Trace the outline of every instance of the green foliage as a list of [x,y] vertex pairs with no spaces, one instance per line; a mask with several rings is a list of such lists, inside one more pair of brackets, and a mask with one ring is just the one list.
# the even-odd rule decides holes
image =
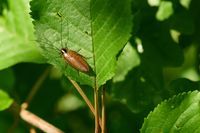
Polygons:
[[[40,12],[39,20],[35,20],[34,22],[36,30],[37,39],[40,44],[40,46],[43,50],[43,54],[48,60],[48,62],[52,64],[61,69],[63,73],[81,83],[93,86],[96,84],[100,86],[105,83],[108,79],[111,79],[114,75],[116,60],[115,58],[117,54],[126,43],[130,37],[131,25],[131,19],[130,8],[127,8],[131,5],[129,0],[121,1],[114,1],[116,0],[108,1],[102,1],[102,0],[91,2],[83,0],[81,1],[71,1],[61,0],[59,1],[47,1],[43,3],[43,7],[39,12]],[[82,55],[86,59],[92,70],[96,75],[95,82],[93,77],[84,73],[78,73],[74,68],[66,66],[67,64],[61,56],[59,50],[62,48],[67,48],[76,51],[81,50],[78,53]],[[36,5],[43,2],[37,1],[33,1],[31,5]],[[32,10],[35,11],[34,7]]]
[[[29,132],[29,127],[27,127],[27,123],[14,117],[12,110],[6,110],[14,102],[20,104],[26,100],[29,94],[33,92],[33,86],[38,84],[39,80],[50,64],[57,68],[50,69],[50,74],[45,79],[39,89],[30,102],[28,110],[56,126],[65,132],[78,133],[92,133],[94,130],[94,117],[80,95],[66,77],[67,76],[77,81],[91,102],[94,103],[93,99],[94,95],[93,89],[95,82],[98,88],[103,85],[106,90],[106,124],[108,133],[124,132],[122,133],[153,132],[191,132],[198,129],[199,123],[199,97],[200,83],[199,79],[200,75],[200,62],[199,58],[200,48],[200,16],[200,1],[196,0],[114,0],[32,0],[30,4],[25,0],[0,0],[0,89],[0,110],[5,110],[0,112],[0,132]],[[63,47],[73,50],[80,54],[88,62],[91,71],[88,73],[79,72],[65,62],[60,52]],[[41,62],[46,64],[36,64]],[[34,41],[37,40],[38,44]]]
[[146,118],[141,130],[141,133],[146,133],[171,132],[175,133],[178,132],[184,133],[193,132],[198,132],[200,131],[199,127],[200,119],[200,108],[199,104],[200,100],[200,94],[197,90],[193,92],[183,93],[168,100],[163,102],[154,109],[154,111],[149,114],[147,118]]
[[4,9],[3,12],[2,16],[0,16],[0,37],[1,35],[0,42],[0,55],[4,55],[0,57],[0,70],[8,67],[20,62],[41,62],[43,59],[40,54],[36,45],[34,42],[33,27],[31,23],[31,20],[28,14],[29,10],[28,1],[24,0],[15,1],[11,0],[8,1],[9,9]]
[[0,90],[0,111],[4,110],[10,107],[10,106],[13,102],[13,101],[8,95],[8,94],[1,89]]

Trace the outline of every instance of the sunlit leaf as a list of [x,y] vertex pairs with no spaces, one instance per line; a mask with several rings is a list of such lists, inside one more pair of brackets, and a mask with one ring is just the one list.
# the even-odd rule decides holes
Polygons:
[[42,62],[44,58],[40,54],[35,42],[34,43],[33,27],[29,13],[29,5],[27,0],[17,0],[19,1],[8,0],[8,3],[9,9],[4,9],[3,12],[3,16],[0,16],[0,55],[4,55],[0,57],[0,70],[8,67],[20,62],[38,62],[36,63]]

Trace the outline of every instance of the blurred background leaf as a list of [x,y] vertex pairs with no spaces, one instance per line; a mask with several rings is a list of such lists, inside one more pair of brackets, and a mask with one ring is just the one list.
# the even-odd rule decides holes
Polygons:
[[10,106],[13,102],[13,101],[6,92],[4,92],[1,88],[0,90],[0,111],[4,110],[10,107]]
[[[8,67],[20,62],[35,62],[40,63],[44,61],[43,57],[40,54],[35,42],[34,43],[33,27],[29,13],[29,1],[25,0],[14,1],[12,0],[8,0],[8,6],[2,10],[2,16],[0,16],[0,37],[1,35],[0,42],[0,55],[4,55],[0,57],[0,70]],[[6,7],[4,2],[1,7],[2,9],[2,6]]]
[[[113,78],[113,82],[117,82],[125,80],[125,77],[129,71],[140,64],[140,59],[138,54],[136,50],[136,49],[133,48],[130,43],[127,43],[122,52],[118,58],[115,75]],[[134,59],[134,61],[132,61],[130,60]]]

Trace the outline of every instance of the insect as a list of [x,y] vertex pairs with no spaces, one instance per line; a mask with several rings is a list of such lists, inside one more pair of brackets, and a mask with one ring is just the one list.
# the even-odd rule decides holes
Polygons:
[[[71,66],[77,70],[82,72],[86,73],[90,71],[90,68],[84,57],[75,51],[71,50],[66,47],[66,48],[62,48],[61,47],[60,52],[64,60]],[[62,15],[59,13],[56,14],[61,18],[61,46],[63,47],[62,36]]]
[[62,48],[61,51],[61,53],[66,62],[74,68],[79,71],[87,73],[88,71],[89,73],[89,66],[88,64],[85,60],[83,56],[72,50],[70,50],[66,48]]

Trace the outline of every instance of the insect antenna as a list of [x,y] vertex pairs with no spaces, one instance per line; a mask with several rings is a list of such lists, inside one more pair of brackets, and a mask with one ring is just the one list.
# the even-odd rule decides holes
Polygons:
[[[61,26],[60,24],[61,31],[60,29],[61,33],[60,35],[61,41],[61,47],[64,48],[68,48],[67,44],[68,46],[69,33],[68,22],[68,18],[64,18],[61,13],[57,12],[58,17],[60,17],[61,21]],[[63,21],[66,20],[67,26],[67,39],[66,43],[63,43]]]
[[[57,50],[58,53],[60,50],[59,48],[52,44],[52,42],[50,42],[45,36],[44,39],[40,40],[35,40],[38,42],[42,44],[43,44],[45,45],[41,45],[41,48],[45,49],[48,48],[53,50]],[[48,46],[46,45],[44,44],[48,44]]]
[[57,13],[58,17],[60,17],[61,24],[60,27],[60,32],[61,30],[60,37],[60,43],[62,48],[64,48],[63,43],[62,39],[63,41],[62,28],[63,23],[62,25],[63,21],[62,23],[63,16],[58,12]]

